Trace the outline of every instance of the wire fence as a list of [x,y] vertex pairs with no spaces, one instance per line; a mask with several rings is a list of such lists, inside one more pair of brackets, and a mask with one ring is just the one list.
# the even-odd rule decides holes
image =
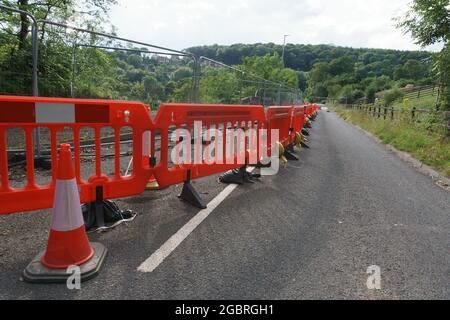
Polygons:
[[404,108],[386,107],[379,104],[350,104],[345,106],[345,108],[350,109],[364,113],[374,118],[390,121],[402,121],[414,125],[422,125],[428,130],[446,136],[450,136],[450,111],[443,111],[428,109],[422,109],[414,107],[408,109]]
[[195,81],[194,74],[195,57],[185,53],[114,36],[53,23],[46,21],[46,31],[52,42],[42,42],[39,58],[40,63],[39,84],[41,95],[56,97],[91,98],[100,98],[122,100],[139,100],[156,108],[160,102],[194,102]]
[[[50,21],[36,21],[39,30],[38,34],[32,34],[32,40],[38,40],[38,50],[18,50],[24,57],[12,58],[0,53],[0,94],[17,95],[33,95],[32,79],[37,78],[39,96],[85,98],[98,98],[142,101],[156,109],[161,102],[185,102],[239,104],[290,105],[301,102],[301,92],[297,89],[261,77],[207,58],[199,57],[187,52],[170,49],[101,32],[97,32]],[[37,70],[37,77],[33,76],[33,70]],[[3,5],[0,9],[7,10]]]

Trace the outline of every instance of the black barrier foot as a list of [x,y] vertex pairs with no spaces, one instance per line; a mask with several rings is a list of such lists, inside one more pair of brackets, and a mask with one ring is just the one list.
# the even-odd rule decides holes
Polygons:
[[247,172],[246,168],[241,168],[240,171],[242,171],[244,176],[244,182],[247,183],[251,183],[251,184],[255,183],[253,174],[252,174],[248,172]]
[[310,136],[310,134],[309,130],[308,130],[305,128],[302,129],[302,134],[305,136]]
[[183,200],[200,209],[205,209],[208,207],[207,206],[201,198],[197,191],[195,189],[191,182],[190,177],[190,170],[188,170],[187,174],[187,178],[183,186],[182,192],[179,196],[179,198]]
[[255,179],[259,179],[261,178],[261,174],[257,174],[249,173],[246,168],[245,166],[241,168],[229,171],[223,174],[219,177],[219,181],[226,184],[235,184],[242,185],[246,183],[255,183]]
[[305,148],[310,149],[310,146],[306,143],[302,141],[301,144],[301,146]]
[[219,181],[226,184],[234,184],[243,185],[246,181],[247,178],[244,171],[243,171],[241,167],[240,169],[235,169],[227,172],[223,174],[219,177]]
[[256,180],[261,178],[261,174],[258,174],[250,173],[246,171],[245,174],[247,181],[245,182],[254,183],[255,181]]
[[306,127],[310,129],[312,128],[312,127],[311,123],[306,123],[305,126]]
[[284,153],[284,157],[285,156],[287,160],[294,161],[299,161],[299,159],[291,150],[287,150],[287,148]]

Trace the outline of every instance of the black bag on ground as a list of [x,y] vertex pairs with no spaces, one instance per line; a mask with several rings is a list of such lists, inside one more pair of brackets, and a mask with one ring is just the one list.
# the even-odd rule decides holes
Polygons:
[[[135,214],[133,211],[129,210],[122,211],[113,201],[107,200],[102,200],[104,219],[105,224],[111,224],[122,220],[131,219]],[[96,219],[96,213],[95,209],[96,205],[95,202],[82,205],[82,211],[85,224],[86,230],[89,230],[95,227],[98,227]]]

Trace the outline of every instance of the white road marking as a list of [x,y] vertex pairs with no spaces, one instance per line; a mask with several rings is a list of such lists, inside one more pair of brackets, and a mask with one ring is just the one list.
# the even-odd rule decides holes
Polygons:
[[[177,232],[146,260],[138,267],[138,271],[146,273],[151,273],[186,239],[210,214],[239,186],[238,185],[232,184],[228,186],[206,206],[208,207],[202,210]],[[251,168],[248,172],[252,172],[255,168]]]

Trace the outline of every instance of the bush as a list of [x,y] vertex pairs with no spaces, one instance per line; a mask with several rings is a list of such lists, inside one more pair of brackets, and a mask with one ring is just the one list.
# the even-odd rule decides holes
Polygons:
[[388,91],[387,91],[384,96],[385,104],[386,107],[390,107],[396,101],[403,99],[404,95],[404,93],[399,89],[393,89]]

